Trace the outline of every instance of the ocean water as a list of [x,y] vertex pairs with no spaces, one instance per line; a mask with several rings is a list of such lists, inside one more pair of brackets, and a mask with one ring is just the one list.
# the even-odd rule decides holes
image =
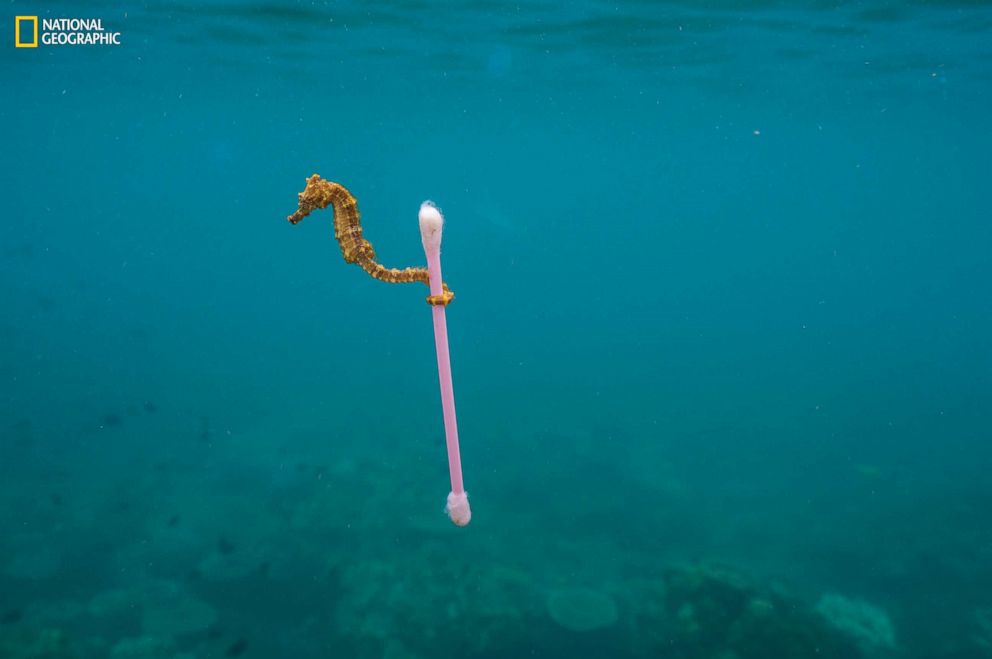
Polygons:
[[[0,208],[0,658],[447,658],[545,657],[736,659],[824,657],[968,659],[992,656],[992,265],[992,126],[992,4],[980,1],[442,2],[148,2],[137,3],[7,2],[0,53],[2,194]],[[465,477],[475,516],[468,528],[454,528],[442,510],[449,487],[430,314],[420,284],[385,285],[342,260],[327,209],[292,227],[286,221],[309,174],[347,185],[358,200],[365,232],[386,266],[423,265],[416,210],[428,198],[444,209],[444,276],[457,296],[447,312]],[[121,45],[12,47],[10,26],[16,16],[99,18]]]

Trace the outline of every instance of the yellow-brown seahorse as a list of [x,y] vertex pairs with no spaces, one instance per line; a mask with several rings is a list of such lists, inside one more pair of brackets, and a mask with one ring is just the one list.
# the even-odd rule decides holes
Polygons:
[[[364,238],[356,199],[343,185],[322,179],[318,173],[308,178],[304,191],[298,194],[299,209],[287,218],[290,223],[297,224],[314,210],[333,206],[335,239],[339,242],[346,263],[356,263],[372,277],[390,283],[420,282],[430,285],[427,267],[408,267],[404,269],[387,268],[375,260],[376,254],[370,242]],[[440,296],[427,296],[427,303],[434,305],[447,305],[455,296],[445,283]]]

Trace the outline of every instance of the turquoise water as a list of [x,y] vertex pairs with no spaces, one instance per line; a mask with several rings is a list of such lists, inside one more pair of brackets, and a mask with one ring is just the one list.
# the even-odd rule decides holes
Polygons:
[[[0,46],[3,141],[0,222],[0,657],[486,658],[557,657],[732,659],[803,657],[979,658],[992,656],[992,423],[990,160],[992,149],[992,5],[984,2],[430,3],[342,3],[7,3],[6,16],[93,17],[121,35],[121,46]],[[429,197],[445,211],[444,274],[457,296],[447,313],[471,526],[458,530],[442,513],[448,482],[430,315],[421,285],[387,286],[342,261],[327,210],[294,227],[284,220],[312,172],[346,185],[358,199],[367,236],[387,266],[422,265],[416,210]]]

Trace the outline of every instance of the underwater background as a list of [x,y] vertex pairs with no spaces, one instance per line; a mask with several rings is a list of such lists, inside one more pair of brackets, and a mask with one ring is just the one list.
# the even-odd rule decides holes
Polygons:
[[[992,3],[978,1],[442,2],[154,2],[137,3],[9,2],[0,51],[0,160],[0,658],[353,657],[357,659],[551,657],[718,659],[798,657],[992,658],[992,297],[990,171],[992,147]],[[447,310],[465,476],[475,519],[459,530],[443,514],[448,481],[430,314],[422,285],[386,286],[342,260],[328,209],[293,227],[286,222],[309,174],[347,185],[358,201],[367,235],[386,266],[423,265],[416,210],[429,197],[445,211],[444,276],[458,297]],[[15,15],[98,18],[121,35],[121,46],[15,48],[8,40]]]

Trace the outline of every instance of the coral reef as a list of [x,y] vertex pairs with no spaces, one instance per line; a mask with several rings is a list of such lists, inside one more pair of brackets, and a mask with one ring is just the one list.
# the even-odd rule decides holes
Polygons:
[[494,651],[502,642],[526,637],[542,611],[540,594],[528,576],[506,566],[454,562],[444,545],[430,544],[424,551],[405,560],[363,560],[339,566],[339,582],[343,592],[336,613],[337,630],[343,637],[375,642],[384,649],[389,643],[399,643],[407,652],[427,657],[439,657],[439,646],[453,649],[462,656]]
[[[612,531],[614,500],[589,496],[578,513],[575,502],[561,501],[551,520],[518,514],[512,505],[549,485],[533,485],[542,475],[564,491],[574,470],[550,466],[526,472],[492,518],[492,531],[453,537],[431,495],[413,493],[412,481],[434,477],[433,465],[361,440],[344,452],[320,431],[237,436],[238,465],[218,460],[184,470],[160,470],[146,482],[77,489],[63,476],[36,498],[8,496],[10,518],[31,520],[0,539],[0,657],[15,659],[187,659],[194,657],[345,656],[354,659],[487,659],[518,656],[695,659],[878,659],[885,657],[962,659],[992,655],[992,616],[980,594],[969,607],[947,612],[958,619],[957,633],[919,650],[910,624],[898,637],[883,610],[847,596],[829,595],[808,602],[749,573],[702,564],[678,564],[667,540],[662,554],[629,548]],[[233,440],[203,424],[215,449]]]
[[816,610],[834,628],[853,639],[864,652],[870,655],[895,649],[896,645],[894,628],[887,614],[879,608],[861,600],[849,598],[836,594],[825,594],[817,603]]
[[855,644],[832,628],[818,615],[800,601],[785,594],[757,586],[736,572],[703,566],[684,566],[669,570],[665,577],[667,592],[667,619],[655,637],[668,656],[680,659],[710,659],[714,657],[732,657],[736,659],[765,659],[769,657],[817,657],[825,659],[856,659],[863,655]]

